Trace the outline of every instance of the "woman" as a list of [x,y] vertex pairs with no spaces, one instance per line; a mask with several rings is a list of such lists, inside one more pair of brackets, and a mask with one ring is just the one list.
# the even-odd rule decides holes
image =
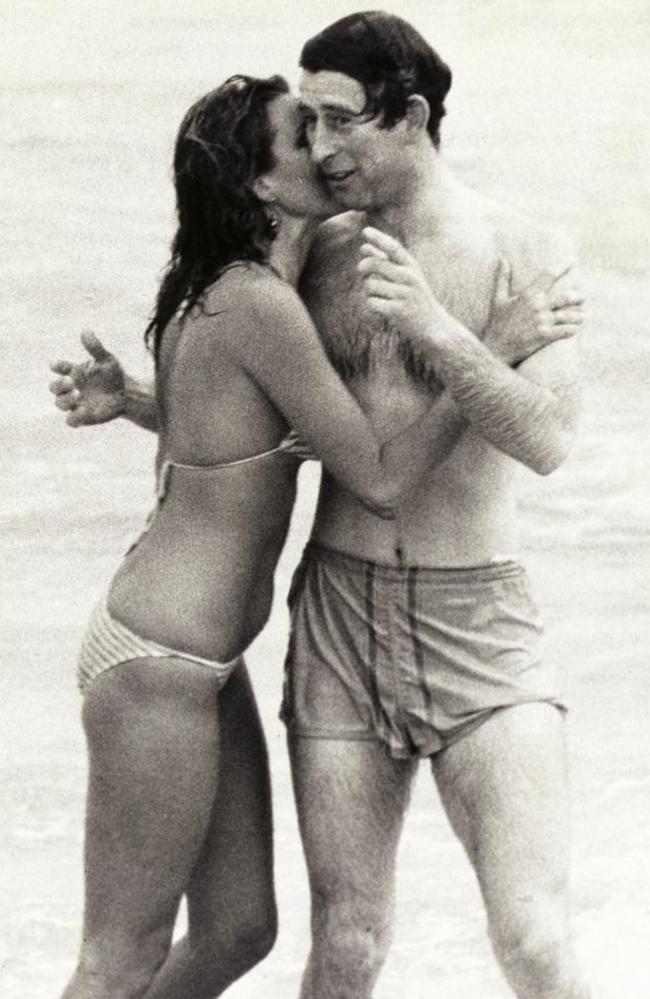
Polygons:
[[[315,176],[295,104],[280,76],[261,81],[237,76],[193,105],[181,125],[174,155],[179,230],[148,333],[156,361],[156,390],[159,410],[158,503],[147,530],[127,555],[90,622],[78,666],[90,763],[86,836],[86,906],[81,958],[65,999],[120,999],[146,995],[148,999],[216,996],[269,952],[275,936],[270,800],[265,745],[241,655],[267,620],[273,593],[273,574],[288,529],[301,450],[289,428],[294,428],[334,475],[381,516],[390,516],[393,503],[436,458],[435,416],[428,413],[416,427],[380,447],[364,414],[330,367],[295,288],[316,224],[332,212],[327,195]],[[365,258],[391,256],[408,268],[410,260],[394,241],[368,231]],[[188,900],[189,934],[172,948],[173,923],[183,894]]]

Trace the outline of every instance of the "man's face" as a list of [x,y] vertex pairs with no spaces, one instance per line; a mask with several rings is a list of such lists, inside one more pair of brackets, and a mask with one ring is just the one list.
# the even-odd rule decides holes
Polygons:
[[333,198],[341,208],[363,210],[383,207],[394,199],[402,184],[405,122],[399,122],[391,129],[380,128],[380,119],[369,117],[366,107],[366,96],[363,86],[352,78],[338,72],[324,71],[314,73],[303,71],[299,86],[305,136],[313,158],[326,182]]

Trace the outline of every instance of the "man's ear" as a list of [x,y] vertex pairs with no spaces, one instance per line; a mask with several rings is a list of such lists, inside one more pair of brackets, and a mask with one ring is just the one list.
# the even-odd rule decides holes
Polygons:
[[414,131],[422,131],[426,130],[430,115],[430,110],[428,102],[422,95],[415,94],[408,97],[407,105],[407,121],[410,129]]
[[275,199],[275,195],[272,183],[266,175],[261,175],[254,180],[252,186],[253,192],[259,200],[268,203],[272,203]]

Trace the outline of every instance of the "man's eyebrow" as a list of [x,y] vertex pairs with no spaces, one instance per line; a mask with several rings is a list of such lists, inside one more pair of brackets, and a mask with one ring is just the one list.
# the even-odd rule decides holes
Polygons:
[[[352,110],[347,106],[343,104],[331,103],[327,103],[319,104],[319,109],[323,111],[337,113],[342,113],[352,117],[361,117],[365,112],[365,108],[359,111]],[[315,107],[306,103],[303,101],[299,101],[298,110],[303,113],[314,113]]]

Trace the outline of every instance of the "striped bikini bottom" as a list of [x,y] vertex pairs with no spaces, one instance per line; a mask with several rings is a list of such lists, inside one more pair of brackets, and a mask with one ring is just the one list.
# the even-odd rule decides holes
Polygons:
[[78,686],[82,694],[86,693],[91,682],[98,676],[112,667],[145,658],[167,659],[172,658],[186,660],[214,670],[218,673],[220,687],[224,685],[236,666],[240,662],[239,658],[223,663],[171,648],[139,636],[110,615],[107,604],[107,594],[105,594],[92,613],[81,647],[77,671]]

